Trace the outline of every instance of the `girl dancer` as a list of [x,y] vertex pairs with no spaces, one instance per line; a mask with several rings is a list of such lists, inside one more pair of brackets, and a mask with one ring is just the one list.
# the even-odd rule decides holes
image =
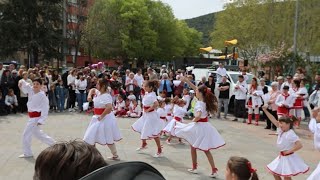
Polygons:
[[[320,152],[320,112],[319,114],[320,110],[319,108],[312,110],[312,119],[311,119],[309,124],[309,128],[312,133],[314,133],[314,145],[315,149],[319,150]],[[314,171],[308,178],[307,180],[318,180],[320,176],[320,162],[317,167]]]
[[49,101],[45,93],[46,92],[41,91],[42,85],[42,80],[38,78],[33,80],[33,84],[32,86],[24,80],[19,82],[19,88],[24,92],[22,93],[28,94],[28,103],[27,103],[29,119],[23,133],[23,154],[18,157],[21,158],[26,158],[33,157],[31,146],[32,134],[41,141],[51,146],[56,142],[50,137],[46,134],[40,129],[40,125],[43,125],[48,116],[49,106]]
[[297,118],[293,116],[292,117],[286,116],[281,117],[277,121],[273,115],[268,111],[266,107],[263,107],[263,110],[272,123],[276,125],[278,134],[277,146],[280,152],[279,156],[269,164],[267,165],[267,169],[271,172],[276,180],[281,180],[281,177],[284,177],[284,180],[291,180],[291,177],[302,173],[306,173],[309,169],[309,168],[299,156],[295,152],[301,149],[302,145],[299,138],[293,130],[293,125]]
[[163,153],[161,148],[160,139],[159,137],[162,130],[162,122],[159,117],[156,111],[154,110],[157,108],[158,104],[157,97],[154,91],[155,89],[159,87],[159,82],[156,80],[150,80],[144,82],[144,89],[146,93],[142,100],[143,108],[144,111],[142,116],[132,125],[132,129],[137,132],[141,133],[140,137],[142,141],[142,146],[137,149],[137,151],[141,151],[147,149],[147,145],[146,140],[149,139],[154,139],[156,143],[158,149],[156,154],[153,156],[157,158],[163,156]]
[[256,169],[252,168],[251,162],[247,159],[242,157],[234,157],[236,156],[229,158],[227,165],[225,179],[228,180],[259,180],[258,176],[256,172]]
[[255,115],[255,125],[258,126],[259,118],[259,109],[262,104],[261,96],[263,95],[262,88],[259,86],[256,78],[252,78],[251,86],[249,90],[248,111],[248,120],[247,124],[251,124],[252,120],[252,113],[256,114]]
[[[112,111],[112,98],[108,91],[109,82],[105,79],[99,79],[97,83],[96,88],[91,89],[88,95],[88,102],[93,101],[94,107],[94,114],[84,136],[84,141],[89,144],[94,145],[97,143],[103,145],[107,145],[111,151],[113,156],[107,159],[114,160],[120,160],[116,149],[115,142],[122,139],[117,123],[115,116]],[[94,97],[92,100],[92,95]]]
[[289,111],[290,109],[293,105],[294,101],[294,97],[289,94],[289,86],[284,86],[283,89],[282,94],[281,94],[277,96],[275,104],[278,106],[277,111],[278,118],[279,118],[283,116],[287,116],[289,115]]
[[173,103],[172,105],[171,100],[170,98],[166,98],[165,101],[165,106],[164,108],[167,115],[166,114],[167,122],[170,122],[172,119],[173,118],[172,115]]
[[212,169],[210,177],[217,177],[218,170],[215,165],[212,155],[210,152],[211,149],[216,149],[225,145],[225,142],[221,136],[218,132],[208,121],[209,113],[213,113],[217,111],[217,99],[209,89],[204,85],[197,87],[190,82],[186,77],[181,79],[190,85],[190,87],[196,91],[196,96],[198,100],[196,104],[194,109],[195,117],[192,123],[187,124],[177,123],[174,133],[177,137],[182,138],[189,142],[190,146],[191,146],[192,168],[187,171],[197,174],[197,149],[204,151],[207,157]]
[[[164,110],[165,104],[164,99],[160,97],[159,99],[158,97],[159,108],[158,106],[157,112],[161,121],[162,121],[162,129],[166,126],[167,122],[165,108]],[[162,136],[162,133],[161,134]]]
[[296,124],[297,128],[299,128],[301,120],[301,117],[304,105],[304,98],[305,100],[308,96],[308,92],[306,88],[304,87],[300,87],[301,81],[297,79],[295,79],[291,89],[289,91],[290,95],[294,97],[295,99],[292,109],[291,114],[297,117],[298,119],[297,123]]
[[[166,143],[170,145],[171,144],[171,140],[173,136],[175,136],[174,132],[174,128],[176,124],[176,122],[183,122],[183,118],[187,112],[186,108],[185,107],[185,101],[181,99],[180,99],[176,96],[173,100],[174,107],[173,108],[173,118],[166,126],[163,130],[165,132],[170,134],[169,138],[166,141]],[[180,137],[179,139],[179,143],[182,144],[182,141]]]

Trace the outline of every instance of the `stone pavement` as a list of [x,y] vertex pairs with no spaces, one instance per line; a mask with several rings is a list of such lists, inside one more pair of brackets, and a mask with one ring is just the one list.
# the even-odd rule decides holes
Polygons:
[[[219,149],[211,151],[213,155],[219,171],[220,179],[224,179],[224,176],[226,163],[230,156],[243,156],[248,158],[252,163],[254,168],[257,168],[260,179],[270,180],[274,178],[266,171],[265,166],[277,156],[278,152],[276,148],[276,136],[268,134],[273,132],[269,130],[264,130],[263,122],[259,127],[251,126],[238,122],[231,122],[231,120],[224,120],[210,119],[211,123],[215,126],[224,138],[227,144],[223,147]],[[210,172],[210,167],[203,152],[198,151],[198,160],[200,175],[189,174],[185,169],[190,168],[191,164],[190,150],[188,145],[168,145],[162,140],[165,157],[158,159],[152,157],[156,150],[154,141],[148,141],[149,147],[144,154],[139,154],[134,150],[140,146],[139,134],[132,131],[130,126],[136,119],[118,119],[118,123],[124,138],[117,145],[120,157],[124,161],[143,161],[149,163],[160,171],[168,180],[183,179],[198,180],[212,179],[207,177]],[[32,180],[34,168],[35,159],[21,159],[17,157],[22,153],[21,142],[21,136],[27,120],[27,115],[18,114],[4,117],[0,115],[0,180]],[[76,113],[50,113],[46,124],[42,126],[43,130],[58,141],[65,141],[77,139],[82,139],[87,126],[90,120],[90,116]],[[311,169],[306,175],[300,175],[294,178],[297,180],[305,180],[315,168],[320,159],[320,153],[313,149],[313,137],[306,129],[298,129],[296,132],[302,140],[304,147],[298,153],[305,161],[309,165]],[[32,147],[35,157],[47,146],[37,140],[33,140]],[[99,145],[96,145],[104,157],[110,156],[109,149]]]

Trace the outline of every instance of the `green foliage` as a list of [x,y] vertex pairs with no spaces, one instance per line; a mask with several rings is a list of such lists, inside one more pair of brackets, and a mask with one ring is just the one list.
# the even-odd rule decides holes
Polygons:
[[92,52],[93,55],[107,58],[120,57],[126,59],[134,59],[134,58],[147,60],[148,59],[171,60],[173,56],[194,55],[201,46],[201,34],[195,30],[188,27],[186,23],[175,18],[170,7],[160,1],[144,0],[97,0],[90,10],[88,20],[85,29],[84,40],[83,44],[86,48],[86,50]]
[[62,36],[61,25],[62,21],[61,14],[62,11],[61,6],[61,0],[35,0],[31,1],[27,0],[8,0],[0,4],[0,32],[1,36],[0,41],[0,56],[6,57],[12,55],[18,50],[26,51],[34,57],[34,63],[38,63],[39,55],[43,55],[43,59],[60,58],[61,56],[59,49],[63,40]]

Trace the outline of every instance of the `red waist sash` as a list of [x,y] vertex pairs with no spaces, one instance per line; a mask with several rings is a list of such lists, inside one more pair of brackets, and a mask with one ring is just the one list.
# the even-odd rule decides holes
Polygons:
[[182,118],[176,116],[173,118],[177,121],[181,122]]
[[289,109],[285,107],[278,107],[277,112],[277,114],[284,115],[289,115]]
[[295,102],[293,106],[295,108],[302,108],[303,106],[303,99],[297,98],[295,101]]
[[28,112],[29,118],[36,118],[41,116],[41,112]]
[[[144,106],[143,108],[145,111],[149,109],[151,107],[149,106]],[[155,110],[153,109],[152,109],[148,112],[153,112]]]
[[280,156],[288,156],[294,154],[293,152],[292,152],[288,154],[284,154],[284,152],[282,150],[280,153]]
[[96,115],[100,115],[104,112],[105,108],[94,108],[94,114]]
[[206,118],[202,118],[198,121],[196,122],[208,122],[208,117],[204,117]]
[[165,120],[166,118],[167,117],[160,116],[160,120],[161,119]]
[[167,116],[172,116],[172,114],[170,113],[168,113]]

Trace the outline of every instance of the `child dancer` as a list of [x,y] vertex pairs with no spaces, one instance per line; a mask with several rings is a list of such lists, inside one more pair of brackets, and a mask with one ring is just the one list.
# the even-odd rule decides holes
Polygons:
[[[175,136],[174,129],[176,122],[183,122],[183,118],[187,112],[185,108],[185,101],[181,99],[180,99],[176,96],[173,100],[174,107],[173,108],[173,118],[166,126],[163,130],[165,132],[170,134],[169,138],[166,141],[166,143],[170,145],[171,143],[172,137]],[[182,144],[183,144],[182,140],[183,139],[179,138],[179,143]]]
[[147,149],[147,145],[146,140],[149,139],[154,139],[156,143],[158,149],[156,154],[153,156],[157,158],[163,156],[163,153],[161,148],[160,139],[159,137],[162,129],[161,126],[162,126],[162,122],[158,116],[157,111],[156,113],[155,108],[157,108],[158,104],[157,97],[154,91],[156,89],[159,87],[159,82],[156,80],[151,80],[149,81],[145,81],[144,84],[144,89],[146,93],[142,100],[143,108],[144,111],[142,116],[132,125],[132,129],[137,132],[141,133],[140,137],[142,141],[142,146],[137,149],[137,151],[141,151]]
[[276,180],[281,180],[281,177],[284,177],[285,180],[291,180],[291,177],[302,173],[306,173],[309,169],[309,168],[299,156],[295,152],[301,149],[302,145],[299,138],[293,130],[293,125],[297,118],[293,116],[291,117],[287,116],[283,116],[278,119],[278,122],[275,118],[267,109],[266,107],[263,107],[263,110],[267,116],[271,121],[277,127],[278,137],[277,142],[277,146],[280,151],[279,156],[269,164],[267,165],[267,169],[271,172]]
[[[319,114],[320,110],[319,108],[312,110],[312,119],[311,119],[309,124],[309,128],[312,133],[314,133],[314,145],[315,149],[320,151],[320,112]],[[310,176],[309,176],[307,180],[318,180],[320,176],[320,162],[317,167]]]
[[[158,98],[159,108],[158,106],[157,112],[161,121],[162,121],[162,130],[167,124],[167,120],[166,115],[167,115],[164,108],[165,107],[165,103],[163,98],[159,97],[161,98]],[[162,134],[163,136],[163,131],[161,134],[161,137],[163,137]]]
[[172,119],[173,118],[172,115],[173,103],[172,105],[171,100],[170,98],[166,98],[165,101],[165,106],[164,108],[167,115],[166,114],[167,122],[170,122]]
[[184,107],[187,111],[191,100],[191,98],[189,94],[189,89],[188,88],[184,88],[183,93],[183,97],[182,98],[185,102],[185,107]]
[[290,95],[294,97],[295,99],[292,109],[291,114],[297,117],[299,121],[297,121],[296,127],[299,128],[301,120],[301,117],[304,105],[304,99],[308,97],[308,92],[306,88],[304,87],[300,87],[301,80],[295,79],[293,85],[292,83],[292,87],[289,91]]
[[114,114],[118,117],[125,116],[127,113],[126,108],[126,104],[123,97],[121,96],[123,95],[118,95],[118,100],[117,98]]
[[251,86],[248,93],[249,93],[248,95],[249,99],[247,104],[248,108],[248,120],[247,124],[251,124],[252,120],[252,113],[256,114],[255,115],[255,125],[258,126],[259,119],[260,114],[259,109],[262,104],[261,96],[263,95],[262,89],[258,84],[256,77],[252,78]]
[[209,113],[213,113],[217,111],[218,106],[217,100],[213,93],[204,85],[197,87],[190,82],[186,77],[181,79],[190,85],[190,87],[196,91],[196,96],[198,100],[196,104],[194,109],[195,117],[192,123],[186,124],[178,123],[175,127],[175,132],[174,132],[177,137],[182,138],[189,142],[191,148],[192,168],[187,171],[197,174],[197,149],[204,151],[207,157],[212,169],[210,177],[217,177],[218,170],[215,165],[210,149],[216,149],[225,145],[225,142],[221,136],[218,132],[208,121]]
[[34,78],[32,86],[24,81],[20,81],[19,88],[26,94],[28,94],[28,103],[27,103],[29,119],[25,128],[23,135],[23,154],[18,157],[23,158],[28,158],[33,156],[31,149],[31,145],[32,135],[33,135],[41,141],[51,146],[56,142],[50,137],[46,134],[40,129],[40,125],[44,124],[47,118],[49,109],[49,101],[45,93],[41,90],[42,86],[42,80],[38,78]]
[[225,178],[227,180],[235,180],[233,179],[242,180],[259,180],[258,176],[256,172],[256,169],[252,168],[251,162],[247,159],[242,157],[237,157],[233,156],[235,157],[230,157],[227,164]]
[[136,118],[140,117],[142,112],[140,102],[139,103],[135,100],[132,101],[133,106],[132,107],[127,113],[128,117],[135,118]]
[[[115,141],[121,141],[122,137],[119,130],[115,116],[112,111],[112,98],[108,91],[108,84],[107,80],[103,79],[99,79],[97,83],[96,88],[91,89],[88,95],[88,102],[93,101],[94,107],[94,114],[84,136],[84,141],[89,144],[94,145],[97,143],[103,145],[107,145],[111,152],[113,156],[107,159],[114,160],[120,160],[116,150]],[[92,95],[94,98],[92,99]]]
[[283,116],[287,116],[289,115],[289,111],[290,109],[293,105],[294,101],[294,97],[289,94],[289,86],[284,86],[283,89],[282,94],[278,95],[276,100],[275,103],[278,106],[277,111],[278,118],[279,118]]

